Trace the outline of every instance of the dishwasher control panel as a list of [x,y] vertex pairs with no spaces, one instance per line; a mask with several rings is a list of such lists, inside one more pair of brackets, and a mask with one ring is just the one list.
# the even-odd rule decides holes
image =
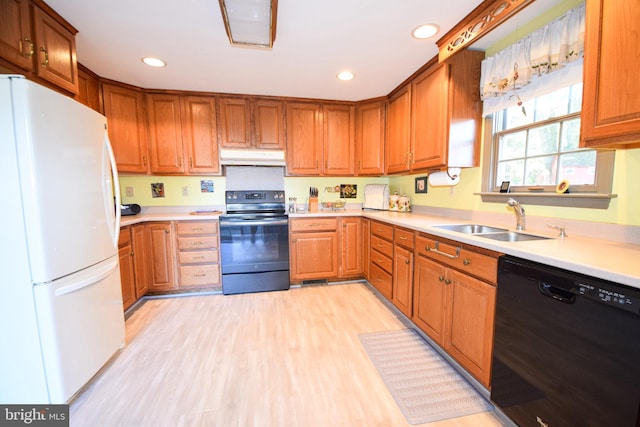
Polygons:
[[579,294],[593,299],[597,299],[600,303],[620,308],[636,314],[640,314],[640,291],[635,291],[632,289],[624,287],[620,285],[604,286],[599,283],[593,284],[576,281],[575,284],[579,290]]

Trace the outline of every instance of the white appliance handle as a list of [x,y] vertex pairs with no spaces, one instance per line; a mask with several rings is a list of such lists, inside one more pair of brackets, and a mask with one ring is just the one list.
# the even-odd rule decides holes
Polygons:
[[104,270],[88,278],[72,284],[57,289],[54,293],[55,296],[60,296],[74,292],[78,290],[92,285],[99,282],[113,273],[118,267],[118,260],[112,262],[105,266]]
[[108,153],[111,166],[111,172],[113,179],[113,184],[115,200],[115,219],[113,240],[114,242],[114,246],[117,247],[119,238],[121,219],[121,211],[120,207],[121,203],[121,197],[119,179],[117,170],[117,166],[114,153],[109,139],[107,129],[105,124],[104,142]]

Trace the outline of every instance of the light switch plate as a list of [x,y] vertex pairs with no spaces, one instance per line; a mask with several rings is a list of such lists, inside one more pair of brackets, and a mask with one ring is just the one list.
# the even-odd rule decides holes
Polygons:
[[133,187],[129,186],[127,186],[125,190],[126,196],[129,197],[134,197],[134,191]]

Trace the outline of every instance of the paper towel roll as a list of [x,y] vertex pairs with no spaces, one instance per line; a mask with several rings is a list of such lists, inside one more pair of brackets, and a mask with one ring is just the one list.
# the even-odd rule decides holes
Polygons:
[[447,172],[440,172],[432,173],[428,175],[428,179],[429,185],[436,187],[437,186],[453,186],[458,184],[460,178],[461,168],[449,168]]

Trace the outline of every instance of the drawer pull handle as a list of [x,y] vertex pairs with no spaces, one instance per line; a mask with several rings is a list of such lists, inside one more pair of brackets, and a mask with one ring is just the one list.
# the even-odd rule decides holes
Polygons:
[[428,246],[425,246],[425,250],[428,252],[430,251],[441,255],[451,259],[455,259],[459,257],[461,248],[460,247],[456,247],[456,253],[457,254],[453,255],[440,251],[439,248],[439,242],[435,241],[434,249]]
[[403,236],[399,236],[399,239],[402,240],[407,240],[407,237]]
[[193,259],[203,259],[206,257],[202,256],[194,256]]
[[204,245],[204,242],[202,241],[193,241],[195,242],[191,242],[191,246],[200,246]]
[[194,277],[206,277],[206,274],[204,273],[200,273],[202,274],[193,274]]
[[463,263],[465,266],[470,264],[471,262],[471,260],[469,259],[465,259],[464,258]]
[[385,246],[381,244],[376,244],[378,245],[376,246],[381,248]]
[[190,230],[195,231],[201,231],[204,229],[201,227],[192,227],[192,229]]

